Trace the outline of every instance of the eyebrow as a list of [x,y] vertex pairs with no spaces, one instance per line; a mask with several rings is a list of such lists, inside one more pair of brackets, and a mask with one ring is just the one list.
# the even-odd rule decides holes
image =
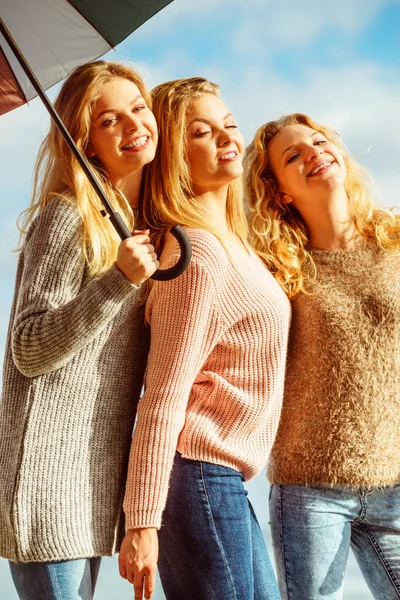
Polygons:
[[[189,126],[193,124],[195,122],[200,122],[205,123],[210,125],[211,123],[208,119],[200,117],[195,117],[189,122]],[[223,120],[225,120],[230,117],[234,117],[232,113],[227,113],[223,118]]]
[[[97,122],[101,116],[102,116],[107,113],[117,113],[118,111],[117,109],[109,108],[108,108],[104,110],[96,117],[95,122]],[[132,106],[137,101],[142,98],[144,102],[144,100],[141,94],[140,94],[137,96],[132,100],[130,105]]]
[[[296,147],[295,145],[291,145],[282,152],[281,157],[281,158],[289,151],[295,148]],[[315,131],[314,133],[310,135],[311,138],[315,137],[317,135],[322,135],[319,131]]]

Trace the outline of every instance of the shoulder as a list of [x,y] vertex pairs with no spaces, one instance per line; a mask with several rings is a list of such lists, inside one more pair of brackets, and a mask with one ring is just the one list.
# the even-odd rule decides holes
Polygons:
[[77,207],[72,198],[64,197],[56,197],[50,200],[50,201],[38,215],[35,220],[50,224],[57,224],[61,223],[64,224],[79,225],[81,222],[81,217]]
[[[229,265],[229,259],[226,250],[218,239],[211,233],[203,229],[185,228],[185,231],[188,236],[192,250],[192,258],[191,262],[192,268],[199,268],[208,271],[215,272],[215,269],[224,268]],[[178,243],[172,235],[168,233],[165,243],[161,258],[162,265],[169,263],[173,263],[180,251]]]
[[26,240],[27,244],[32,236],[36,237],[44,236],[50,243],[54,236],[59,240],[75,238],[81,234],[82,226],[82,219],[76,205],[73,200],[66,197],[55,197],[48,203],[34,219],[27,233]]

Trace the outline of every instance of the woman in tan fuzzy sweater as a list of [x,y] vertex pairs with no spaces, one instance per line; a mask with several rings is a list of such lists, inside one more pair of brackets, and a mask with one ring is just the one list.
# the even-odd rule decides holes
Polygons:
[[251,223],[258,252],[291,298],[293,311],[282,417],[269,464],[271,528],[282,598],[293,600],[341,599],[344,574],[350,545],[371,591],[378,600],[400,598],[400,218],[393,213],[376,207],[369,190],[367,173],[344,151],[336,134],[301,114],[293,114],[261,126],[247,151],[246,162],[246,181]]

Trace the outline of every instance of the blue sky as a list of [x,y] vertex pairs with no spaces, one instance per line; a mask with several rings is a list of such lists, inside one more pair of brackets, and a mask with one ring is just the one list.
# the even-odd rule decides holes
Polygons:
[[[246,140],[250,141],[257,127],[266,121],[288,112],[306,112],[316,119],[337,129],[351,152],[372,171],[383,206],[399,205],[400,171],[398,167],[400,138],[400,0],[304,0],[300,3],[295,0],[199,0],[176,0],[110,53],[107,58],[132,60],[141,69],[149,87],[169,79],[197,75],[208,77],[220,85],[223,97],[235,114]],[[37,98],[28,107],[24,106],[0,118],[0,171],[2,210],[0,226],[0,362],[3,353],[14,280],[16,257],[11,252],[17,241],[15,222],[18,215],[29,203],[32,167],[38,147],[48,128],[48,117]],[[352,560],[346,582],[345,600],[366,600],[370,598]],[[116,598],[119,581],[111,560],[104,568],[98,592],[99,600]],[[263,527],[267,529],[266,498],[268,485],[261,476],[250,488]],[[1,576],[6,566],[0,559],[0,593],[2,600],[16,599],[8,579]],[[118,593],[119,600],[132,597],[128,586],[124,585]],[[53,98],[58,86],[49,93]]]

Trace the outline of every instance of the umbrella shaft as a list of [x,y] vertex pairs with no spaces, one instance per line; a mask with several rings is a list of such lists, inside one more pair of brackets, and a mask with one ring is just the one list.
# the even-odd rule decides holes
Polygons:
[[86,175],[106,210],[110,216],[110,219],[121,239],[125,239],[131,236],[129,230],[119,214],[115,212],[99,183],[95,177],[91,168],[82,154],[79,150],[74,141],[46,94],[31,68],[1,18],[0,19],[0,30],[9,45],[11,50],[40,98],[44,104],[50,115],[73,154]]

